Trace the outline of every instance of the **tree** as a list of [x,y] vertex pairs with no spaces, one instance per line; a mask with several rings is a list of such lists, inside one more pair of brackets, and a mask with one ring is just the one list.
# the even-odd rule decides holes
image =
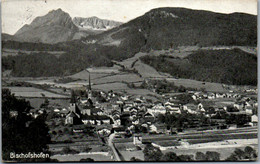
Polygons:
[[86,145],[83,149],[83,152],[90,152],[88,151],[92,150],[92,148],[87,146]]
[[162,156],[161,160],[164,161],[174,161],[177,162],[182,160],[175,154],[177,153],[172,152],[168,152]]
[[211,151],[207,151],[206,154],[206,161],[220,161],[220,154],[217,152]]
[[41,108],[47,109],[49,105],[49,101],[46,97],[44,103],[41,104],[40,107]]
[[75,150],[70,148],[68,145],[66,148],[65,146],[62,150],[62,153],[67,154],[76,154],[79,152]]
[[181,162],[182,161],[193,161],[193,157],[194,159],[193,155],[181,155],[179,157]]
[[132,161],[142,161],[142,160],[135,157],[133,157],[129,160]]
[[159,115],[158,113],[157,120],[158,121],[162,123],[165,123],[165,115],[164,115],[160,113]]
[[228,161],[241,161],[248,160],[253,161],[257,159],[257,154],[255,150],[256,149],[251,148],[253,147],[248,146],[246,147],[245,147],[244,151],[238,148],[236,148],[232,154],[225,160]]
[[238,161],[238,159],[236,155],[232,153],[228,158],[227,157],[225,161],[232,161],[230,162]]
[[[7,89],[3,89],[2,92],[2,142],[3,160],[10,160],[10,152],[23,153],[33,152],[38,153],[43,152],[47,153],[47,146],[50,142],[50,137],[48,131],[49,131],[48,127],[45,123],[46,118],[46,114],[40,115],[35,119],[28,115],[28,113],[31,108],[30,103],[22,99],[18,99]],[[17,117],[10,116],[10,111],[15,111],[18,113]],[[33,162],[32,160],[24,159],[14,159],[23,162],[28,161]],[[36,160],[39,161],[41,160]]]
[[257,157],[256,150],[249,146],[246,146],[244,150],[245,154],[245,158],[248,159],[255,159]]
[[90,158],[85,158],[87,159],[81,159],[80,162],[94,162],[94,159]]
[[196,155],[196,160],[199,161],[206,161],[206,155],[205,154],[201,152],[197,152]]
[[238,159],[240,160],[244,158],[245,152],[242,150],[238,148],[237,147],[234,151],[234,154],[237,158]]
[[161,157],[162,155],[163,157],[163,154],[159,148],[155,147],[150,144],[146,145],[146,146],[144,150],[143,149],[144,157],[145,161],[160,161]]

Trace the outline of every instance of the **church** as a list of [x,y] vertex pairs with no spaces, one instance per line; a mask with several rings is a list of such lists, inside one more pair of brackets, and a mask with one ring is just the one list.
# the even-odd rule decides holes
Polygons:
[[89,82],[88,89],[86,89],[87,94],[88,96],[86,101],[79,101],[76,96],[73,90],[71,92],[71,98],[69,108],[69,112],[66,117],[65,121],[65,125],[78,125],[83,124],[82,119],[83,116],[86,115],[91,115],[91,110],[94,109],[95,109],[92,99],[92,92],[91,88],[90,73],[89,75]]

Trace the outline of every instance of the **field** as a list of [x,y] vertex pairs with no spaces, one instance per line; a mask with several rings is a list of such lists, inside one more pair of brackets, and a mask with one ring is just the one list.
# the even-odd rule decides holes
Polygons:
[[135,64],[133,68],[137,70],[140,75],[144,78],[165,78],[170,77],[162,73],[160,73],[157,71],[152,67],[146,64],[145,64],[139,60],[135,63]]
[[241,140],[237,139],[239,140],[231,140],[220,142],[214,142],[208,143],[198,144],[191,146],[175,149],[164,150],[162,151],[163,153],[170,152],[174,152],[178,155],[195,155],[197,151],[198,152],[202,152],[205,153],[208,151],[215,151],[219,153],[220,153],[220,159],[223,160],[224,160],[231,155],[232,151],[233,153],[236,148],[244,149],[247,146],[251,146],[258,151],[258,148],[257,143],[258,143],[257,139],[245,140]]
[[120,74],[108,76],[96,79],[94,79],[91,81],[95,84],[109,83],[116,82],[126,82],[130,83],[135,82],[139,82],[143,80],[137,75],[132,73],[130,74]]
[[136,55],[132,57],[125,60],[121,62],[116,62],[120,65],[122,65],[129,69],[133,68],[132,67],[132,64],[141,57],[146,55],[148,54],[140,52],[136,54],[134,54]]
[[67,96],[56,94],[46,91],[44,91],[44,90],[32,87],[4,87],[10,89],[13,94],[14,92],[15,96],[22,97],[35,97],[35,98],[39,97],[56,98],[67,98]]
[[[69,102],[70,100],[68,97],[67,99],[63,98],[48,98],[49,103],[50,105],[54,105],[59,104],[60,106],[60,107],[64,108],[69,106]],[[31,106],[36,109],[39,108],[42,103],[44,103],[45,99],[46,98],[41,97],[37,98],[31,98],[27,97],[29,98],[24,98],[28,101],[29,101]]]
[[171,82],[175,82],[173,83],[177,86],[180,86],[181,85],[185,87],[189,87],[193,88],[200,89],[204,88],[206,91],[217,92],[224,92],[228,90],[224,89],[221,83],[217,83],[203,82],[195,80],[187,79],[183,79],[167,78],[167,81]]
[[[92,67],[77,73],[73,75],[64,77],[64,79],[69,78],[73,80],[66,82],[62,83],[58,82],[62,77],[52,77],[46,78],[47,77],[35,78],[20,78],[10,77],[11,81],[17,80],[18,81],[24,81],[28,82],[42,85],[46,84],[54,86],[58,88],[79,88],[84,87],[88,85],[89,75],[89,71],[91,75],[91,80],[92,88],[105,91],[114,90],[118,92],[122,92],[127,93],[133,95],[150,95],[151,97],[158,96],[158,95],[148,90],[144,89],[135,89],[129,88],[127,84],[133,83],[136,87],[140,86],[145,78],[156,79],[161,80],[165,79],[170,82],[174,82],[175,86],[183,86],[187,88],[194,88],[198,90],[202,90],[214,92],[227,92],[230,90],[236,91],[237,90],[242,90],[246,88],[246,86],[240,86],[224,85],[220,83],[204,82],[195,80],[179,78],[175,78],[168,74],[159,72],[152,67],[148,65],[143,63],[139,58],[143,56],[149,55],[153,56],[166,55],[177,57],[184,57],[196,51],[200,48],[196,46],[190,46],[188,47],[179,47],[175,49],[153,51],[153,50],[147,53],[137,53],[134,57],[118,62],[114,61],[116,64],[112,67]],[[46,92],[42,90],[32,91],[25,92],[22,87],[21,91],[14,91],[17,96],[32,97],[30,96],[41,97],[43,93],[47,97],[52,97],[63,98],[64,96],[61,91],[54,90],[58,94]],[[201,49],[230,49],[230,47],[204,47]],[[255,49],[248,47],[238,47],[246,51],[250,51],[253,55]],[[136,73],[122,71],[123,66],[129,71],[134,70],[138,72]],[[170,61],[173,58],[169,58]]]
[[129,160],[133,157],[143,160],[144,160],[144,155],[142,150],[137,151],[137,150],[133,151],[120,151],[120,152],[123,157],[125,161],[131,161]]
[[131,161],[129,160],[133,157],[143,160],[144,160],[144,155],[142,151],[144,149],[140,150],[137,150],[135,144],[134,146],[133,142],[127,142],[125,143],[116,143],[115,146],[119,152],[123,157],[125,161]]
[[4,48],[2,51],[2,56],[14,56],[19,55],[19,53],[29,54],[36,53],[45,52],[51,54],[57,55],[58,56],[65,53],[64,51],[32,51],[20,50],[10,49]]
[[97,153],[96,154],[92,153],[86,154],[88,153],[82,153],[82,154],[66,155],[57,155],[51,156],[51,159],[57,159],[59,161],[63,162],[76,161],[80,161],[82,159],[90,158],[94,160],[95,161],[114,161],[112,160],[110,155],[105,155]]
[[102,90],[107,92],[108,91],[112,90],[117,91],[130,89],[126,86],[128,85],[124,83],[115,82],[117,83],[113,83],[101,84],[94,85],[91,87],[98,90]]

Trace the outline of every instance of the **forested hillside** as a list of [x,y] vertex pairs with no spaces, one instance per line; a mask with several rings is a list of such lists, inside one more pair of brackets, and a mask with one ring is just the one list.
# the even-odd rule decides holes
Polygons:
[[194,53],[182,59],[178,58],[172,58],[164,56],[145,56],[141,58],[143,62],[155,68],[156,70],[169,73],[175,77],[180,78],[195,79],[195,80],[212,82],[216,82],[228,84],[243,85],[257,85],[257,57],[254,55],[245,52],[238,49],[231,50],[201,50]]

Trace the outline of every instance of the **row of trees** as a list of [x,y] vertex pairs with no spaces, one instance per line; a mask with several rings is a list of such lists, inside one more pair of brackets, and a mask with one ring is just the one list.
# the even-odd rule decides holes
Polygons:
[[[165,161],[172,162],[195,161],[222,161],[220,157],[220,153],[213,151],[207,151],[206,153],[200,152],[196,152],[195,156],[193,155],[177,155],[176,153],[172,152],[162,153],[160,149],[149,144],[150,145],[146,145],[145,149],[143,150],[144,156],[144,161]],[[244,148],[244,151],[238,148],[236,148],[232,154],[227,158],[223,161],[246,161],[247,160],[252,161],[256,160],[257,156],[256,150],[249,146],[248,146]],[[132,160],[130,161],[142,161],[139,159],[134,157],[130,159]]]
[[197,152],[194,158],[194,155],[178,155],[174,152],[168,152],[164,154],[162,153],[160,149],[151,145],[147,145],[143,151],[144,155],[144,160],[147,161],[165,161],[172,162],[193,161],[220,161],[220,155],[218,152],[208,151],[205,154],[201,152]]
[[[197,126],[210,123],[209,122],[209,118],[205,117],[205,115],[203,114],[191,114],[187,112],[184,111],[180,114],[159,114],[157,117],[157,122],[164,123],[165,125],[168,129],[172,128],[183,129],[181,128],[186,128],[190,126],[196,125]],[[196,121],[194,124],[194,120]]]

